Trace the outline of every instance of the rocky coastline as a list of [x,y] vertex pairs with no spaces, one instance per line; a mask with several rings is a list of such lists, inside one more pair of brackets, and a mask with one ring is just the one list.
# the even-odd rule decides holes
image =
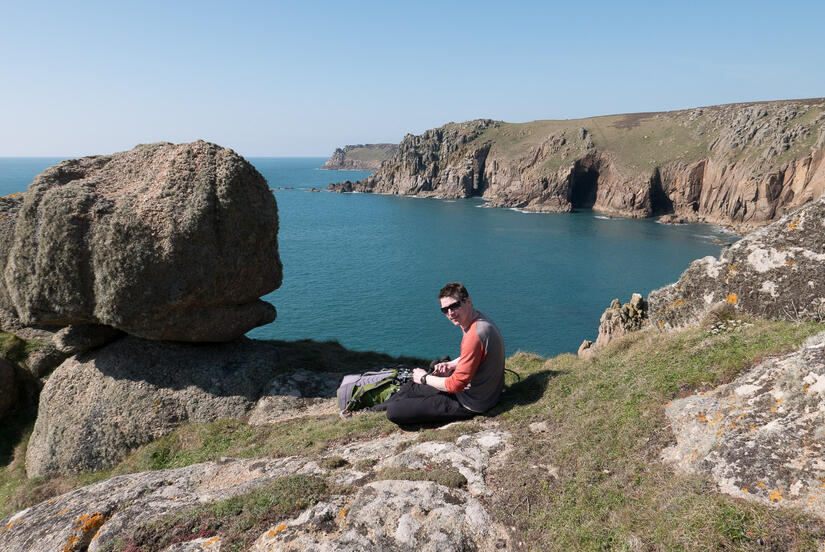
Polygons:
[[616,115],[564,121],[538,121],[516,124],[486,119],[447,124],[419,135],[406,135],[396,151],[374,174],[361,181],[331,184],[329,189],[338,192],[367,192],[447,198],[484,197],[489,205],[552,213],[588,207],[612,215],[628,217],[670,216],[671,220],[709,223],[732,228],[744,233],[766,224],[825,193],[825,98],[724,105],[669,112]]
[[[620,518],[642,509],[671,523],[675,488],[714,513],[708,527],[718,528],[718,517],[730,511],[741,524],[718,533],[728,546],[746,539],[762,546],[761,514],[781,527],[783,514],[767,509],[791,506],[790,541],[803,525],[807,535],[825,534],[825,442],[821,433],[825,412],[825,195],[791,209],[816,187],[821,170],[816,167],[787,202],[769,213],[788,212],[713,257],[696,260],[675,283],[623,304],[616,298],[601,318],[596,342],[584,342],[578,354],[546,359],[519,352],[507,361],[526,376],[510,380],[495,414],[435,429],[399,431],[376,412],[339,421],[334,394],[343,373],[425,362],[346,350],[334,343],[257,341],[242,337],[248,329],[275,319],[275,309],[258,298],[281,285],[277,204],[262,175],[233,151],[207,142],[141,145],[127,152],[65,161],[37,176],[26,193],[0,199],[0,418],[4,422],[3,473],[5,485],[19,472],[18,495],[37,488],[0,522],[0,549],[11,552],[50,550],[85,552],[160,550],[167,552],[231,550],[479,550],[569,549],[568,522],[545,535],[547,524],[572,509],[612,530],[623,526]],[[432,149],[427,166],[407,149],[407,168],[430,172],[403,182],[418,194],[484,195],[491,190],[485,173],[503,146],[475,143],[502,126],[494,121],[477,121],[407,138],[424,152],[436,141],[447,164],[441,173]],[[794,322],[789,332],[809,337],[791,351],[761,347],[765,358],[742,356],[742,343],[763,340],[747,329],[768,319]],[[682,541],[654,531],[637,536],[637,527],[606,540],[634,549],[666,549]],[[701,356],[719,350],[750,360],[736,371],[693,375]],[[598,187],[575,191],[576,203],[600,202],[608,154],[585,152]],[[721,494],[762,507],[747,524],[738,502],[695,498]],[[625,439],[627,452],[587,450],[615,439]],[[597,147],[586,129],[577,134],[583,152]],[[597,504],[606,497],[614,501],[592,514],[575,501]],[[386,193],[398,192],[381,177],[366,179]],[[547,211],[573,208],[547,194]],[[671,364],[687,365],[681,376],[663,375]],[[619,422],[638,415],[641,426],[628,429]],[[608,415],[568,424],[566,416]],[[612,395],[622,384],[631,386],[627,399]],[[706,363],[713,369],[727,361],[713,354]],[[637,491],[650,472],[652,484]]]
[[379,169],[385,160],[391,157],[397,149],[398,145],[382,143],[383,144],[369,144],[347,145],[342,148],[337,148],[321,168],[324,170],[355,170],[374,171]]

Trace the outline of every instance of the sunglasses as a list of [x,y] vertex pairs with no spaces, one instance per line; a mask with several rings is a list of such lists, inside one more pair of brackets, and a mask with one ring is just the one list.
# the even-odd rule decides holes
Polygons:
[[458,309],[464,301],[463,299],[449,305],[445,306],[440,309],[443,314],[447,314],[449,311]]

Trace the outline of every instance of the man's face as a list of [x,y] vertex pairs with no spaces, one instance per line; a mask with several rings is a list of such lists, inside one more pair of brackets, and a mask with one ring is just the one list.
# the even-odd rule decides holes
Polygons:
[[464,328],[468,326],[473,313],[471,301],[467,298],[463,299],[453,296],[449,296],[440,298],[441,307],[442,311],[453,324]]

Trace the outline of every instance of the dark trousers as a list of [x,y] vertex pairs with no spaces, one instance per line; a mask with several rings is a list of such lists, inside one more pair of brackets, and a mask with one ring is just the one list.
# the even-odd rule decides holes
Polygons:
[[438,423],[470,419],[476,414],[461,405],[454,394],[440,391],[430,386],[406,382],[399,391],[383,404],[386,408],[387,418],[397,425],[412,425],[426,423]]

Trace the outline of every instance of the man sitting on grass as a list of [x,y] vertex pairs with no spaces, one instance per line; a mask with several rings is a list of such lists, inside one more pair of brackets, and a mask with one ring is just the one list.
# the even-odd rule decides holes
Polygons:
[[454,360],[436,364],[431,374],[420,368],[413,370],[413,381],[404,384],[398,392],[385,403],[388,419],[399,425],[446,422],[471,418],[477,414],[485,412],[497,404],[504,386],[505,354],[503,339],[496,325],[484,314],[475,310],[467,290],[461,283],[453,282],[443,287],[438,296],[442,311],[454,325],[459,326],[463,333],[460,356]]

